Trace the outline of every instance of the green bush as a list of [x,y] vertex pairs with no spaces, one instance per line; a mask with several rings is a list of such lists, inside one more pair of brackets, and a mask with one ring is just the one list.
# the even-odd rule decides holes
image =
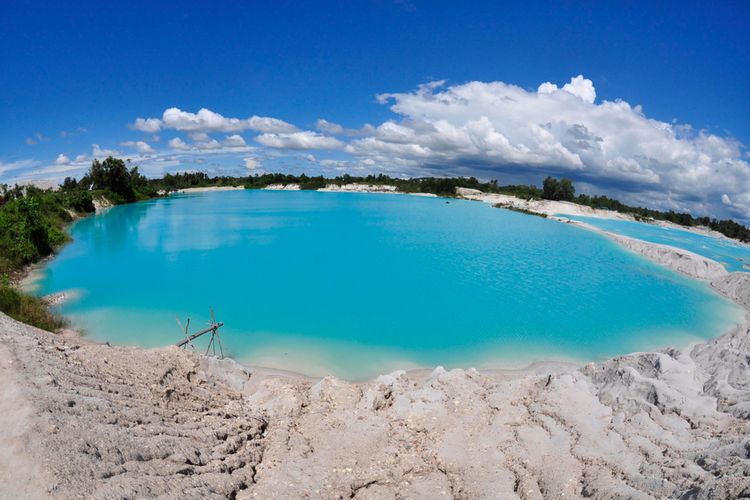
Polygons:
[[54,226],[50,215],[42,211],[38,198],[29,196],[10,201],[0,207],[0,253],[5,261],[16,268],[36,261],[51,254],[54,248],[68,240],[61,227]]
[[326,180],[322,176],[309,178],[303,174],[301,177],[301,181],[299,184],[301,190],[315,190],[325,188],[327,184]]
[[73,190],[66,193],[65,199],[65,203],[67,207],[79,213],[91,213],[95,211],[95,207],[93,203],[93,199],[89,191]]
[[59,316],[51,312],[41,300],[35,297],[27,295],[5,284],[0,284],[0,310],[9,316],[24,323],[49,331],[54,331],[66,326],[65,320]]

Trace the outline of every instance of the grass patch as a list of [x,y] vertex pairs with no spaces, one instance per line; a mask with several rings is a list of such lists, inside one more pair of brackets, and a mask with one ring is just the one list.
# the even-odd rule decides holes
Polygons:
[[40,298],[25,294],[13,288],[6,284],[0,284],[0,309],[9,316],[19,321],[47,331],[54,331],[66,326],[66,322],[64,318],[50,311],[45,303]]

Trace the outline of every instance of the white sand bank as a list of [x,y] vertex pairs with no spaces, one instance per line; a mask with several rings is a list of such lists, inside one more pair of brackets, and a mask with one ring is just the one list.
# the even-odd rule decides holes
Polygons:
[[211,187],[201,187],[189,188],[181,189],[174,192],[178,193],[199,193],[203,192],[224,191],[242,190],[245,189],[244,186],[215,186]]
[[436,195],[431,193],[406,193],[398,191],[396,186],[389,185],[369,184],[352,183],[342,185],[330,184],[323,188],[317,190],[320,192],[345,192],[366,193],[397,194],[413,196],[432,197],[436,197]]
[[317,190],[321,192],[350,192],[373,193],[397,193],[397,186],[387,185],[367,184],[351,183],[349,184],[344,184],[340,185],[334,184],[329,184],[325,187]]
[[[501,204],[550,216],[557,214],[592,217],[606,219],[615,219],[631,221],[636,221],[635,217],[615,211],[603,209],[595,209],[590,207],[569,202],[545,200],[527,200],[510,195],[487,193],[474,189],[462,188],[457,188],[457,196],[466,199],[480,201],[491,204]],[[666,221],[655,221],[643,222],[670,228],[718,238],[730,241],[739,245],[746,245],[707,227],[701,226],[691,227],[683,226]]]
[[300,184],[272,184],[262,188],[263,190],[282,191],[296,191],[300,190]]

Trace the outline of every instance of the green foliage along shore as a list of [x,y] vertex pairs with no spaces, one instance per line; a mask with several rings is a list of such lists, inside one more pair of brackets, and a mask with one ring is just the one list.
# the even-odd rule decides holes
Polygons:
[[17,320],[44,330],[53,331],[60,329],[66,325],[66,321],[60,316],[51,312],[43,301],[36,297],[24,293],[6,284],[0,284],[0,311]]
[[550,176],[548,176],[543,182],[542,196],[544,199],[560,201],[574,201],[575,197],[575,189],[571,180],[564,178],[558,181],[558,180]]
[[58,190],[44,190],[31,186],[14,186],[0,185],[0,310],[16,319],[43,329],[54,330],[64,325],[64,319],[51,313],[43,302],[37,298],[23,293],[11,286],[11,280],[19,275],[24,267],[48,256],[69,240],[65,227],[77,218],[94,212],[94,198],[102,198],[114,203],[127,203],[156,196],[156,192],[145,177],[139,174],[137,167],[128,169],[124,161],[110,157],[102,161],[94,160],[88,173],[79,181],[67,177]]
[[3,186],[2,193],[3,204],[0,208],[0,310],[18,320],[46,330],[54,330],[64,325],[62,318],[52,314],[38,298],[24,294],[10,286],[10,276],[23,266],[37,261],[51,254],[55,248],[63,244],[68,239],[62,226],[73,219],[66,198],[55,192],[27,188],[22,191],[15,189],[9,192]]
[[201,172],[167,174],[157,179],[148,179],[140,173],[137,166],[131,167],[123,160],[110,157],[102,161],[94,160],[88,172],[80,179],[66,178],[58,190],[42,189],[31,186],[14,186],[0,185],[0,310],[20,320],[45,329],[55,329],[64,323],[50,313],[41,301],[12,288],[10,282],[21,273],[23,268],[50,255],[67,241],[66,226],[77,218],[93,213],[95,199],[103,199],[115,205],[154,198],[179,189],[218,186],[243,186],[248,189],[258,189],[273,184],[299,184],[301,189],[315,190],[333,184],[359,183],[395,186],[398,191],[406,193],[429,193],[441,196],[455,196],[456,188],[468,188],[490,193],[508,194],[529,200],[540,199],[567,201],[596,208],[602,208],[630,214],[639,219],[665,220],[686,226],[704,225],[725,235],[746,242],[750,242],[750,229],[734,221],[692,216],[686,213],[666,212],[640,207],[632,207],[605,196],[576,195],[571,179],[545,178],[542,188],[531,185],[500,185],[497,180],[483,182],[473,177],[400,179],[381,174],[358,177],[347,175],[331,178],[316,176],[265,173],[246,177],[210,176]]
[[93,192],[115,204],[130,203],[136,201],[152,198],[157,195],[157,190],[147,178],[139,173],[138,167],[128,168],[123,160],[109,157],[102,161],[93,160],[92,165],[87,173],[78,181],[73,178],[67,177],[61,186],[61,190],[70,196],[74,196],[89,192]]
[[68,239],[62,227],[73,219],[75,212],[68,200],[78,206],[87,204],[79,199],[69,200],[60,192],[44,191],[30,186],[22,190],[18,188],[9,191],[2,189],[2,204],[0,208],[0,273],[6,274],[23,266],[37,261],[51,254],[53,249],[63,244]]

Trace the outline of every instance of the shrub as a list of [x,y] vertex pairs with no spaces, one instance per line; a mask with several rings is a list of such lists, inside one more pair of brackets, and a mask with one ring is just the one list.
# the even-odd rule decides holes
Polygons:
[[54,331],[64,327],[66,323],[64,319],[50,311],[41,299],[27,295],[5,284],[0,284],[0,311],[17,320],[44,330],[50,331]]

